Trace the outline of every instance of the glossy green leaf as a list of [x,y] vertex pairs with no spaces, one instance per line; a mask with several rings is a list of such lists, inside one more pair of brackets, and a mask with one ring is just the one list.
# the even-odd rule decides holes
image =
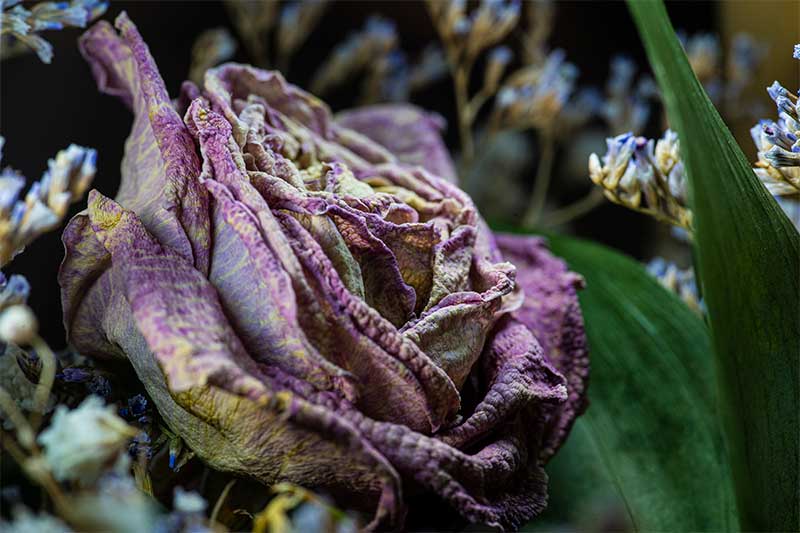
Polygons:
[[[551,249],[586,279],[587,285],[580,297],[589,343],[592,365],[589,393],[590,405],[564,449],[557,455],[549,469],[554,503],[565,494],[577,507],[581,498],[592,497],[611,482],[623,499],[635,528],[642,531],[717,531],[735,528],[732,482],[717,414],[711,347],[707,327],[681,300],[666,290],[637,262],[603,246],[563,236],[550,236]],[[573,466],[587,463],[587,453],[605,467],[606,481],[589,467],[576,477]]]
[[[694,213],[696,261],[709,316],[720,386],[724,424],[731,454],[741,526],[747,530],[800,531],[800,348],[800,236],[753,173],[748,162],[692,72],[662,2],[628,1],[665,101],[671,125],[678,133],[689,180],[690,204]],[[792,50],[778,50],[771,52],[790,54]]]

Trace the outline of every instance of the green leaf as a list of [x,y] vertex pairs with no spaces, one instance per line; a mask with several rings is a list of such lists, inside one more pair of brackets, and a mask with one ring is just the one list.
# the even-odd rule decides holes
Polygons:
[[587,469],[582,477],[562,472],[574,464],[586,464],[586,453],[605,466],[607,478],[617,487],[636,529],[648,531],[698,531],[735,529],[733,488],[717,415],[710,341],[706,325],[681,300],[661,286],[642,265],[603,246],[563,236],[549,236],[552,251],[566,260],[570,267],[584,276],[587,284],[580,297],[588,337],[592,367],[589,391],[590,405],[564,449],[556,457],[548,470],[553,477],[551,493],[565,493],[578,506],[580,498],[609,484]]
[[[722,403],[721,409],[731,454],[741,526],[749,530],[795,531],[800,529],[800,495],[797,488],[800,469],[800,235],[753,173],[748,162],[694,76],[661,2],[628,1],[661,90],[671,125],[678,133],[689,182],[689,197],[694,216],[696,263],[710,322]],[[772,52],[791,54],[791,49]]]

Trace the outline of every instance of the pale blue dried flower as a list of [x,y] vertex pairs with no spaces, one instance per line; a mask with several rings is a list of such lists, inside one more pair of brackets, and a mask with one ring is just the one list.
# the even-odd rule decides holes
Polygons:
[[22,304],[26,303],[30,293],[30,287],[29,283],[25,277],[21,275],[13,275],[8,278],[0,271],[0,311],[10,306]]
[[409,86],[409,68],[406,56],[401,50],[393,49],[371,65],[371,73],[362,92],[362,103],[389,102],[402,102],[408,100]]
[[495,101],[495,108],[492,120],[496,127],[519,129],[531,127],[538,129],[548,129],[553,127],[572,94],[578,73],[577,67],[566,61],[565,51],[558,49],[550,53],[543,65],[526,67],[511,75],[500,90]]
[[670,262],[661,257],[657,257],[650,261],[647,266],[648,272],[657,279],[666,288],[680,297],[692,311],[700,315],[705,314],[705,305],[700,297],[693,268],[682,269],[673,262]]
[[[48,161],[48,169],[43,175],[40,181],[33,183],[25,196],[24,200],[19,198],[25,179],[19,173],[7,168],[0,173],[0,266],[4,265],[38,236],[56,227],[65,216],[70,203],[80,199],[87,189],[95,174],[96,168],[96,151],[72,144],[66,149],[59,152],[55,158]],[[5,141],[0,136],[0,151]]]
[[641,78],[638,83],[634,84],[636,70],[634,61],[626,56],[619,55],[612,58],[610,65],[610,72],[606,87],[606,99],[598,111],[609,126],[612,133],[630,131],[637,133],[641,132],[646,126],[650,116],[650,105],[649,100],[655,96],[652,79],[646,76]]
[[493,94],[496,90],[507,67],[513,59],[513,54],[510,48],[503,46],[497,46],[490,51],[488,59],[488,63],[484,71],[484,82],[483,91],[487,94]]
[[311,84],[312,92],[319,94],[323,93],[340,84],[378,59],[393,50],[398,40],[394,23],[379,16],[371,16],[366,22],[363,29],[350,35],[347,39],[335,47],[328,58],[317,71]]
[[327,5],[327,0],[298,0],[286,5],[280,13],[277,31],[277,42],[278,64],[281,69],[286,69],[290,58],[302,45],[311,34],[321,18]]
[[729,118],[746,113],[751,114],[758,108],[758,104],[742,104],[741,99],[744,90],[755,78],[755,71],[766,56],[767,46],[747,33],[736,34],[731,41],[729,49],[723,54],[719,36],[705,33],[687,37],[683,34],[679,34],[691,66],[712,101],[719,106],[724,106],[725,113]]
[[185,490],[181,487],[175,487],[173,494],[173,512],[161,519],[158,524],[155,531],[159,533],[185,532],[188,533],[213,533],[214,529],[210,528],[206,523],[205,515],[205,511],[208,505],[204,498],[198,492]]
[[765,45],[746,33],[740,33],[734,36],[731,46],[727,69],[729,84],[741,85],[745,85],[751,81],[753,74],[766,55],[767,49]]
[[596,154],[592,154],[589,161],[589,171],[591,180],[603,189],[605,196],[613,202],[652,216],[657,219],[687,229],[691,228],[691,213],[687,206],[685,169],[680,159],[679,144],[677,134],[668,129],[663,137],[656,142],[628,133],[607,139],[608,151],[602,159]]
[[41,2],[28,9],[21,5],[18,0],[0,1],[0,37],[4,41],[0,51],[0,59],[20,53],[25,48],[33,49],[44,63],[50,63],[53,56],[52,45],[37,34],[42,31],[59,30],[69,27],[85,27],[90,22],[103,14],[109,4],[103,0],[73,0],[69,2]]
[[435,44],[429,44],[423,51],[416,63],[411,67],[409,75],[409,90],[413,91],[437,81],[445,77],[448,72],[448,65],[441,47]]
[[778,121],[762,120],[751,129],[751,134],[758,151],[758,158],[755,171],[772,195],[800,195],[800,103],[796,95],[776,81],[766,89],[770,97],[775,103],[778,113]]
[[500,42],[517,23],[520,15],[520,0],[482,0],[478,8],[471,13],[469,27],[469,33],[466,40],[466,51],[467,58],[474,58],[484,50]]

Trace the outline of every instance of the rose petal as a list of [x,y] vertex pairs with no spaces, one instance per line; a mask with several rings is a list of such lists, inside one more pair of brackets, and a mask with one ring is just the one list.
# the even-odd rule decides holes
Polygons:
[[[440,116],[425,112],[417,107],[405,104],[385,104],[345,111],[336,115],[336,123],[345,128],[356,131],[382,146],[394,155],[399,162],[409,165],[419,165],[435,175],[453,183],[457,182],[456,172],[448,151],[441,138],[441,132],[446,125]],[[351,141],[344,144],[367,160],[378,162],[364,148],[360,149],[356,142]]]
[[163,82],[146,45],[124,11],[116,20],[121,38],[105,20],[97,24],[85,33],[80,40],[81,51],[90,64],[101,90],[119,96],[134,110],[135,116],[133,128],[127,142],[122,167],[122,181],[117,198],[118,202],[137,213],[146,225],[160,240],[191,260],[204,272],[208,267],[209,228],[207,195],[196,180],[201,170],[194,143],[181,119],[172,107]]
[[564,442],[575,420],[586,408],[588,404],[586,393],[589,371],[589,360],[583,321],[576,292],[583,287],[583,279],[578,275],[569,271],[563,261],[552,256],[547,250],[543,240],[535,237],[500,234],[495,237],[503,255],[517,266],[517,280],[525,293],[525,299],[521,308],[514,313],[515,317],[532,331],[541,344],[545,355],[566,379],[569,397],[566,403],[551,417],[548,432],[541,454],[543,460],[549,459]]

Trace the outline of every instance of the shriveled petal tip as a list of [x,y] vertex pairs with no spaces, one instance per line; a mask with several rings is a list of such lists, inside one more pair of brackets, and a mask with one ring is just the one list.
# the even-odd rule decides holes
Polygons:
[[130,49],[120,40],[113,27],[106,21],[100,21],[85,32],[79,39],[79,48],[82,54],[89,64],[99,89],[104,93],[119,97],[131,110],[134,105],[134,96],[132,88],[132,69],[125,67],[130,64],[132,56]]
[[541,344],[545,355],[559,372],[565,376],[567,381],[568,400],[550,419],[548,436],[545,440],[541,454],[543,460],[549,459],[566,439],[574,421],[586,408],[588,404],[586,393],[590,368],[585,331],[577,293],[584,285],[583,277],[570,271],[564,262],[550,254],[543,239],[535,237],[504,234],[496,234],[496,241],[505,258],[517,266],[517,282],[525,293],[524,305],[512,315],[528,327]]
[[104,20],[90,28],[81,38],[81,50],[89,62],[101,91],[120,97],[135,113],[134,124],[127,142],[122,167],[122,179],[116,200],[123,206],[136,212],[149,230],[163,242],[194,262],[204,272],[208,267],[209,222],[207,211],[207,193],[196,183],[201,169],[194,142],[181,118],[173,108],[165,87],[149,50],[135,26],[123,11],[117,18],[115,24],[120,30],[120,35]]
[[[403,164],[421,166],[431,173],[453,183],[457,182],[456,172],[448,151],[441,137],[441,132],[446,127],[442,117],[407,104],[385,104],[345,111],[336,115],[336,123],[345,128],[358,132],[386,149]],[[348,139],[348,146],[369,161],[371,155],[366,147],[356,139]]]

